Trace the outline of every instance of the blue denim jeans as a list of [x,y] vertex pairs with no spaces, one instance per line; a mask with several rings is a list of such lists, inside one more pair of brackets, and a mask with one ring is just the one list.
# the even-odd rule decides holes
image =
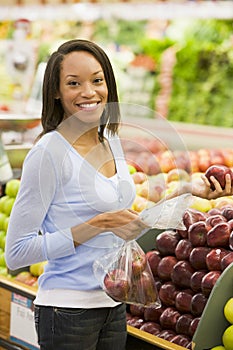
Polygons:
[[124,350],[126,345],[127,332],[126,325],[126,306],[122,304],[116,307],[112,308],[80,309],[66,308],[43,306],[35,306],[35,325],[38,337],[38,341],[41,350]]

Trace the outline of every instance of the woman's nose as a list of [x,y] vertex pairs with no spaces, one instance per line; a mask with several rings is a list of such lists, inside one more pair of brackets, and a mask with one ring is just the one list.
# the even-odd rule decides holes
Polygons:
[[93,86],[91,86],[93,85],[89,83],[85,83],[84,85],[83,83],[82,90],[82,96],[88,97],[92,97],[95,93],[95,90]]

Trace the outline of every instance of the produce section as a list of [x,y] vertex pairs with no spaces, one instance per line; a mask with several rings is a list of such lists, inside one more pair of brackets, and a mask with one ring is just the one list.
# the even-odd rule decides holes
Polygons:
[[[132,208],[138,212],[157,203],[176,188],[183,181],[200,181],[200,175],[212,166],[219,176],[223,165],[228,169],[233,168],[231,79],[232,67],[232,13],[228,0],[220,11],[219,2],[200,2],[199,10],[194,14],[199,2],[192,2],[186,8],[179,4],[172,6],[169,2],[157,3],[155,12],[148,3],[143,9],[139,4],[133,4],[137,18],[136,7],[140,8],[139,21],[132,19],[127,11],[117,9],[117,4],[89,4],[74,4],[86,8],[90,5],[89,20],[82,24],[82,18],[74,11],[68,11],[65,2],[59,8],[60,19],[55,18],[56,10],[45,7],[53,18],[45,35],[46,21],[42,20],[43,6],[38,6],[34,16],[39,20],[31,23],[31,31],[26,39],[35,45],[35,29],[41,28],[41,40],[39,46],[34,45],[37,64],[44,62],[52,46],[67,36],[82,35],[95,38],[108,48],[116,70],[123,111],[123,124],[120,134],[130,172],[135,183],[137,196]],[[208,350],[232,350],[232,305],[233,289],[229,280],[233,258],[233,238],[232,234],[233,208],[233,197],[225,197],[211,201],[193,197],[192,202],[184,214],[185,230],[151,230],[138,240],[150,265],[161,303],[160,307],[127,304],[127,328],[129,337],[127,349]],[[28,348],[27,339],[23,345],[17,338],[23,335],[10,328],[11,311],[18,305],[17,294],[32,302],[36,293],[38,277],[43,273],[45,262],[29,266],[15,272],[6,268],[4,250],[8,220],[20,180],[22,163],[40,126],[38,116],[28,108],[40,106],[34,95],[29,98],[30,105],[24,100],[17,104],[20,91],[17,84],[10,88],[5,73],[0,69],[1,81],[7,81],[7,88],[0,89],[0,127],[6,142],[5,149],[14,171],[14,178],[8,183],[2,184],[0,194],[0,300],[5,302],[0,307],[0,349],[5,349],[4,342]],[[9,22],[4,19],[5,8],[1,11],[0,34],[2,41],[0,48],[0,60],[5,49],[5,42],[12,38],[12,24],[17,18],[14,5]],[[190,18],[181,29],[185,35],[179,38],[178,31],[181,13]],[[56,35],[49,31],[51,24],[56,25]],[[121,3],[121,9],[128,8],[132,3]],[[156,114],[166,117],[162,121],[154,115],[155,108]],[[204,20],[206,7],[209,21]],[[138,40],[140,31],[145,40]],[[27,143],[28,130],[31,141]],[[111,291],[116,292],[117,284]],[[110,282],[117,278],[114,274]],[[17,10],[22,14],[20,5]],[[35,82],[39,87],[40,79]],[[108,30],[110,22],[112,31]]]

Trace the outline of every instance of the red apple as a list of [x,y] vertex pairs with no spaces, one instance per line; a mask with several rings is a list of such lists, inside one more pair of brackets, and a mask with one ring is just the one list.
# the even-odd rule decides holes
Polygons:
[[143,172],[138,171],[132,174],[131,175],[132,178],[135,184],[141,184],[147,180],[147,174]]
[[230,230],[229,226],[227,222],[223,222],[216,225],[207,233],[207,243],[209,247],[227,247],[229,246]]
[[177,335],[173,337],[170,341],[170,342],[178,345],[182,347],[186,348],[186,347],[189,343],[190,342],[190,338],[188,336],[180,334],[177,334]]
[[147,262],[146,255],[143,251],[139,252],[140,251],[133,250],[132,253],[132,272],[134,275],[135,276],[139,276],[145,269],[147,265]]
[[132,316],[135,316],[142,317],[143,319],[144,313],[145,308],[141,305],[135,304],[130,304],[129,307],[130,312]]
[[201,290],[201,283],[202,279],[208,272],[208,270],[198,270],[193,273],[190,280],[190,285],[191,289],[195,292],[200,292]]
[[228,221],[228,226],[229,224],[230,233],[233,229],[233,219],[232,219]]
[[169,307],[164,310],[165,311],[161,314],[160,319],[160,323],[163,329],[167,329],[174,330],[175,332],[176,325],[178,318],[182,315],[173,307]]
[[157,235],[156,240],[156,246],[161,255],[170,255],[174,254],[176,246],[180,238],[179,234],[176,232],[172,230],[166,230]]
[[191,310],[191,306],[192,294],[186,291],[181,291],[176,295],[175,300],[175,306],[178,311],[183,313],[189,313]]
[[158,293],[152,273],[150,273],[147,271],[143,271],[139,277],[131,279],[132,285],[132,289],[133,293],[132,297],[133,297],[135,302],[141,304],[145,306],[147,306],[153,303],[159,303],[158,294]]
[[200,246],[205,246],[207,241],[207,234],[209,230],[210,227],[204,221],[201,221],[194,223],[189,227],[188,234],[188,238],[191,243],[193,247]]
[[207,255],[211,250],[211,248],[206,246],[201,246],[193,248],[190,254],[189,261],[191,265],[194,269],[199,270],[207,269],[206,261],[206,257]]
[[157,336],[162,339],[169,341],[176,335],[175,331],[167,329],[163,329]]
[[154,335],[158,335],[161,332],[162,328],[160,325],[160,324],[153,322],[149,321],[151,322],[145,322],[140,328],[140,330],[147,332]]
[[179,293],[179,289],[177,288],[173,282],[170,281],[163,283],[159,291],[159,297],[163,305],[168,306],[174,306],[175,304],[176,295]]
[[211,166],[206,170],[205,175],[209,181],[211,186],[211,190],[215,190],[215,187],[211,179],[209,178],[212,176],[216,178],[220,185],[224,190],[226,183],[225,179],[226,175],[226,174],[230,174],[232,180],[233,182],[233,175],[232,170],[228,167],[224,165],[220,165],[216,164]]
[[229,251],[223,248],[219,247],[220,248],[213,248],[206,256],[206,264],[208,269],[217,271],[216,270],[220,271],[221,269],[221,264],[222,258],[228,254],[229,252]]
[[157,323],[158,322],[161,315],[165,309],[167,307],[163,306],[157,307],[157,305],[153,305],[153,304],[151,305],[146,307],[144,311],[144,317],[145,321],[152,321]]
[[231,206],[223,208],[222,213],[222,215],[227,219],[225,220],[229,221],[233,219],[233,207]]
[[206,223],[212,227],[213,227],[219,223],[226,222],[227,220],[223,215],[219,214],[214,214],[216,215],[211,215],[206,219]]
[[196,317],[191,321],[189,329],[189,334],[191,337],[192,338],[197,328],[200,321],[200,317]]
[[178,260],[184,260],[188,259],[192,249],[192,246],[191,242],[187,239],[181,239],[178,243],[175,249],[175,255]]
[[183,216],[183,222],[187,230],[188,230],[190,226],[196,222],[203,221],[205,221],[208,216],[208,214],[203,212],[201,212],[195,209],[191,208],[190,208],[186,210]]
[[171,275],[171,279],[178,287],[185,288],[190,288],[190,279],[193,273],[194,273],[194,269],[193,268],[189,262],[185,260],[186,261],[181,260],[180,262],[179,260],[173,268]]
[[208,299],[207,296],[202,293],[197,293],[192,297],[191,304],[191,311],[192,315],[196,317],[201,315],[203,311]]
[[127,325],[129,325],[136,328],[140,329],[141,326],[145,323],[144,319],[137,316],[135,316],[131,317],[127,322]]
[[188,237],[188,230],[186,229],[182,230],[178,229],[176,230],[178,234],[179,234],[181,238],[185,238],[184,239]]
[[210,216],[214,215],[218,215],[218,214],[222,215],[222,213],[221,209],[217,208],[213,207],[215,208],[211,208],[208,212],[208,213]]
[[166,281],[171,279],[171,273],[173,269],[174,266],[178,261],[176,257],[171,255],[169,255],[162,258],[158,265],[157,271],[158,277],[162,280]]
[[233,252],[228,252],[228,254],[222,258],[221,263],[221,269],[222,271],[228,266],[232,263],[233,263]]
[[161,256],[158,250],[151,250],[153,251],[149,251],[146,253],[146,257],[152,272],[154,276],[157,276],[157,269],[158,265],[161,260]]
[[129,279],[125,271],[119,269],[115,269],[106,274],[106,275],[104,279],[104,284],[106,292],[113,298],[117,300],[120,300],[127,301],[127,299],[130,287]]
[[221,275],[221,271],[209,271],[202,279],[201,287],[202,291],[202,292],[205,296],[209,296],[209,295],[217,280],[220,276]]
[[179,334],[189,335],[189,328],[191,323],[193,319],[194,318],[192,314],[188,313],[183,313],[178,319],[176,325],[176,333]]

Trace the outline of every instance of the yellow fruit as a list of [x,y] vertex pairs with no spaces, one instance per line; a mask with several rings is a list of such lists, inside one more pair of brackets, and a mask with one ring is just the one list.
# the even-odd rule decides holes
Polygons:
[[210,349],[211,350],[226,350],[224,346],[220,345],[217,345],[219,346],[216,346]]
[[223,344],[226,350],[233,350],[233,325],[232,325],[228,327],[227,327],[223,334],[222,339]]
[[208,212],[212,207],[211,201],[210,201],[207,199],[202,198],[194,196],[193,195],[193,199],[191,204],[190,207],[191,208],[198,210],[202,212]]
[[42,262],[36,263],[31,265],[29,269],[31,274],[34,276],[39,277],[44,271],[44,267],[47,263],[47,261]]
[[224,315],[226,319],[229,323],[233,324],[233,297],[229,299],[226,303],[224,307]]

